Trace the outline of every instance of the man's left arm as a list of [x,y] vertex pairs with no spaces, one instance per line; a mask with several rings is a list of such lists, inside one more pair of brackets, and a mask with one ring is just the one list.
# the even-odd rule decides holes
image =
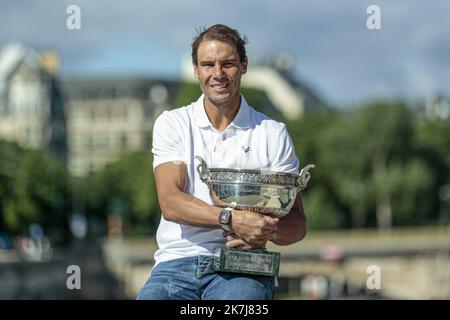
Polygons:
[[[272,234],[268,235],[266,239],[278,245],[287,245],[295,243],[301,240],[305,237],[307,230],[307,220],[303,208],[301,194],[299,191],[296,198],[292,209],[287,215],[279,219],[276,230]],[[274,148],[268,151],[271,159],[271,165],[270,170],[295,174],[298,173],[299,165],[299,161],[296,154],[292,140],[285,125],[278,134],[270,135],[277,137],[275,141],[268,146]],[[227,237],[227,246],[233,247],[250,248],[255,248],[233,234],[225,233]]]
[[[279,219],[276,230],[270,234],[267,235],[266,241],[270,241],[277,245],[283,246],[284,245],[289,245],[297,242],[301,240],[305,237],[307,230],[307,220],[303,210],[303,207],[301,197],[301,193],[299,192],[292,209],[287,215]],[[239,238],[236,234],[225,232],[224,233],[227,239],[227,247],[234,247],[246,249],[254,249],[259,248],[249,244]]]
[[269,240],[278,245],[289,245],[297,242],[301,240],[305,237],[307,230],[307,220],[303,208],[301,193],[299,192],[294,203],[293,207],[288,214],[280,219],[276,230],[269,239]]
[[[279,220],[277,231],[272,236],[269,240],[278,245],[288,245],[300,241],[305,237],[307,228],[306,225],[307,222],[302,203],[301,193],[298,191],[293,207],[290,212]],[[277,141],[271,145],[273,149],[269,153],[271,156],[271,170],[275,171],[279,171],[296,174],[299,170],[300,163],[295,151],[294,145],[285,125],[282,129],[279,133]]]

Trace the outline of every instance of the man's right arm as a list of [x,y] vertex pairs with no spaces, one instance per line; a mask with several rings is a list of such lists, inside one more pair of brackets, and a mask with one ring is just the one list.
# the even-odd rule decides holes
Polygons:
[[221,209],[210,205],[203,201],[186,193],[185,191],[187,183],[187,171],[185,163],[175,162],[167,162],[157,166],[154,171],[159,204],[163,215],[166,220],[178,223],[198,226],[215,228],[220,227],[218,220],[218,215]]
[[[157,165],[154,171],[159,204],[163,215],[166,220],[182,224],[192,225],[201,227],[220,228],[218,217],[221,208],[213,206],[185,192],[187,184],[187,169],[185,163],[177,161],[170,161]],[[256,213],[247,211],[233,210],[232,221],[231,225],[234,233],[251,245],[256,248],[263,246],[277,228],[278,219]]]

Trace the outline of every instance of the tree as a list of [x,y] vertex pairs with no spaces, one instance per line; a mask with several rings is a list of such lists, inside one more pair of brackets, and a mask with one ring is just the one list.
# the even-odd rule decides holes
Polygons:
[[[424,156],[423,147],[418,144],[416,138],[417,124],[410,109],[400,102],[372,102],[344,112],[339,112],[307,115],[302,119],[287,123],[302,164],[313,163],[317,164],[310,185],[305,196],[305,207],[308,208],[308,194],[313,198],[312,215],[319,214],[327,216],[331,221],[316,217],[312,219],[323,227],[362,227],[377,226],[381,228],[388,228],[393,225],[403,225],[420,224],[430,220],[430,212],[433,206],[431,199],[436,199],[437,192],[433,190],[438,178],[432,162]],[[322,203],[323,211],[319,207],[319,199]],[[323,210],[334,212],[329,214]],[[436,158],[441,159],[442,155]]]
[[434,178],[430,190],[431,194],[427,201],[426,207],[430,213],[426,218],[430,221],[438,220],[443,224],[448,224],[450,221],[450,203],[443,193],[449,188],[450,182],[450,118],[443,120],[431,121],[427,119],[422,119],[419,123],[417,129],[417,134],[415,135],[417,148],[421,156],[432,169]]
[[135,234],[154,234],[159,222],[160,214],[153,174],[152,165],[152,154],[140,152],[125,155],[116,162],[109,164],[103,169],[86,178],[82,185],[82,189],[78,192],[84,192],[84,196],[79,196],[86,198],[86,203],[87,211],[90,216],[96,216],[104,220],[114,210],[121,214],[125,224],[125,232]]
[[308,219],[309,228],[316,229],[341,228],[349,225],[348,209],[341,201],[336,191],[335,185],[332,179],[331,171],[333,170],[330,166],[335,165],[334,157],[334,153],[324,154],[324,150],[329,150],[326,145],[330,135],[334,135],[334,127],[339,125],[343,118],[341,113],[334,111],[322,111],[311,114],[307,114],[303,117],[293,121],[285,121],[294,144],[296,152],[300,160],[301,167],[311,163],[317,165],[312,171],[312,177],[303,195],[304,206]]
[[1,151],[0,164],[0,200],[1,219],[8,230],[16,234],[26,231],[29,224],[34,223],[39,223],[47,230],[54,232],[55,236],[63,237],[67,230],[67,213],[71,206],[70,200],[69,175],[63,163],[46,152],[37,150],[23,150],[14,144],[1,142],[0,147]]

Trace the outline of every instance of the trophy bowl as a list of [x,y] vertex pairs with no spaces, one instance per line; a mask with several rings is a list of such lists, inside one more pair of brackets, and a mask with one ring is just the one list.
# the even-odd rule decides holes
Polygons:
[[208,185],[210,195],[215,205],[221,207],[229,207],[240,210],[244,210],[256,212],[278,218],[280,218],[288,214],[293,206],[298,192],[306,188],[307,183],[311,176],[308,169],[315,168],[313,164],[308,165],[301,170],[300,174],[293,174],[271,171],[244,169],[208,168],[204,160],[200,157],[195,158],[201,162],[196,168],[202,182]]

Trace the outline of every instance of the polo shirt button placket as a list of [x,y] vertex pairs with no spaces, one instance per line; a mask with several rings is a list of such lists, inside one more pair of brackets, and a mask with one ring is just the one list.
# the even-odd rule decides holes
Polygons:
[[226,131],[225,131],[220,135],[219,140],[219,144],[220,148],[218,150],[217,157],[218,155],[219,159],[223,161],[225,156],[225,146],[224,148],[226,138],[227,136]]
[[215,133],[212,133],[212,137],[211,141],[213,144],[211,156],[212,154],[212,158],[213,162],[215,165],[217,162],[217,154],[219,147],[219,141],[220,135],[216,135]]
[[221,136],[218,136],[215,141],[215,144],[214,151],[217,155],[217,153],[219,150],[219,148],[221,144]]

